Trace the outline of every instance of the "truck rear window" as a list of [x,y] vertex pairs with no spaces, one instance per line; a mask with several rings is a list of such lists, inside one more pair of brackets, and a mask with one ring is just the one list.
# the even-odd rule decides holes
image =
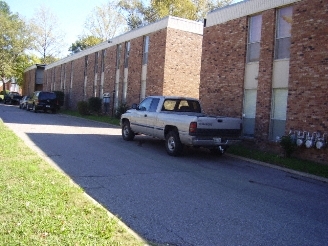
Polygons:
[[39,100],[49,100],[56,99],[56,94],[51,92],[41,92],[39,95]]
[[201,108],[199,102],[194,100],[180,99],[168,99],[164,101],[162,111],[167,111],[186,112],[192,112],[201,113]]

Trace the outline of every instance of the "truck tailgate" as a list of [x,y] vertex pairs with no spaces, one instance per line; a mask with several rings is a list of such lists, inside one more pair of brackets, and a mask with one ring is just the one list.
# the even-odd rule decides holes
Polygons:
[[242,120],[238,118],[222,117],[211,116],[207,116],[205,117],[198,117],[197,124],[197,131],[196,135],[199,136],[215,136],[231,138],[239,137],[241,136],[242,124]]

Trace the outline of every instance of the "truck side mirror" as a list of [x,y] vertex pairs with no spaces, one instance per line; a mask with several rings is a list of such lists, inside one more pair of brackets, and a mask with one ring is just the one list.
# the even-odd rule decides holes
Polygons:
[[135,103],[133,104],[132,105],[132,109],[137,109],[138,107],[139,106]]

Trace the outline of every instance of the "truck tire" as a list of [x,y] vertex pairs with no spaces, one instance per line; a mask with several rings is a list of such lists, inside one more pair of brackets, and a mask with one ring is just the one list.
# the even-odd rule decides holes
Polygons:
[[178,156],[182,153],[183,147],[183,145],[180,140],[178,133],[175,131],[171,131],[166,135],[165,144],[167,153],[172,156]]
[[127,141],[132,141],[134,139],[135,135],[135,133],[131,130],[130,126],[130,122],[128,121],[124,121],[122,125],[122,138]]

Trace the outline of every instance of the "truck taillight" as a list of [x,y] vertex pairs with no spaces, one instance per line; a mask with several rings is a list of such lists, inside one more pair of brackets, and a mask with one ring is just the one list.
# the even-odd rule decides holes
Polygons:
[[197,129],[197,122],[191,122],[189,128],[189,133],[196,133]]

